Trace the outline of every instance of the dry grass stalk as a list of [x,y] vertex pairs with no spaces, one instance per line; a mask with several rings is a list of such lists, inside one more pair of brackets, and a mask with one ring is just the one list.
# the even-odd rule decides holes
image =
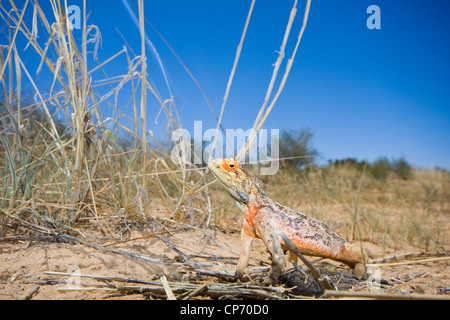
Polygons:
[[141,38],[141,72],[140,76],[141,84],[141,110],[142,134],[142,151],[143,157],[142,180],[142,187],[145,188],[146,183],[146,179],[147,139],[147,124],[146,126],[147,117],[146,100],[147,90],[146,85],[147,81],[146,70],[147,72],[146,51],[145,32],[144,17],[143,19],[144,11],[144,4],[143,0],[138,0],[139,10],[139,26]]
[[406,265],[415,264],[422,264],[432,262],[445,261],[450,260],[450,256],[446,256],[448,257],[439,257],[426,259],[416,260],[406,261],[402,262],[382,263],[372,263],[366,264],[369,266],[381,266],[385,267],[392,266]]
[[252,13],[254,8],[255,0],[252,1],[247,17],[241,37],[240,42],[237,48],[236,54],[231,72],[229,78],[225,92],[220,113],[219,116],[214,139],[212,145],[208,161],[207,160],[208,164],[211,161],[217,140],[217,137],[222,118],[225,107],[235,72],[240,56],[242,49],[243,44]]
[[288,22],[278,58],[276,62],[270,83],[266,95],[264,102],[255,120],[252,131],[246,142],[242,148],[238,153],[237,157],[238,161],[242,161],[249,152],[256,135],[261,128],[272,109],[283,89],[293,63],[296,54],[308,20],[310,6],[311,0],[307,0],[302,26],[299,33],[296,44],[290,59],[287,61],[286,69],[276,94],[272,100],[272,101],[267,109],[265,109],[271,95],[276,78],[283,59],[285,55],[285,48],[297,10],[297,0],[295,0]]
[[[14,32],[13,36],[9,45],[8,52],[6,56],[5,61],[8,61],[13,50],[15,41],[20,28],[16,28]],[[24,14],[25,16],[26,9],[28,5],[29,0],[26,0],[26,1],[22,10],[20,11],[22,12],[17,23],[18,26],[21,25],[23,18]],[[0,79],[2,79],[7,65],[7,63],[5,63],[2,68],[0,72]]]

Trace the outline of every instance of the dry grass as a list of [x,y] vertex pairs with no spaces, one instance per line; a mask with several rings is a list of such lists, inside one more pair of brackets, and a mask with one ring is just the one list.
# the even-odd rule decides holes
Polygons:
[[[97,59],[96,54],[101,36],[99,29],[93,25],[86,25],[86,3],[82,9],[83,18],[82,41],[76,41],[64,13],[67,9],[67,3],[54,0],[51,4],[53,12],[43,12],[37,0],[34,7],[27,1],[21,9],[11,0],[7,6],[0,5],[1,17],[8,27],[9,44],[2,48],[0,59],[0,80],[3,88],[0,127],[0,148],[1,166],[0,197],[1,219],[11,218],[27,221],[32,217],[50,229],[56,224],[60,226],[69,226],[85,216],[93,217],[98,221],[108,219],[99,207],[107,207],[110,213],[125,207],[125,213],[122,220],[136,216],[147,219],[143,206],[149,204],[148,193],[160,200],[169,208],[175,210],[186,201],[188,193],[194,191],[187,181],[193,179],[198,180],[201,175],[175,166],[168,159],[167,149],[150,140],[151,134],[147,130],[147,95],[160,104],[160,108],[166,115],[169,132],[181,126],[172,96],[165,98],[158,93],[147,70],[145,49],[146,43],[143,0],[138,2],[139,24],[142,43],[140,56],[133,56],[126,47],[106,61],[88,68]],[[16,40],[19,36],[27,40],[27,58],[33,55],[42,62],[35,77],[23,62],[22,50],[18,50]],[[111,80],[104,81],[101,72],[108,63],[121,58],[129,62],[119,74],[106,76]],[[38,78],[46,67],[54,79],[49,93],[41,92],[34,79]],[[133,95],[128,101],[133,109],[132,119],[126,117],[124,110],[130,105],[119,105],[118,101],[123,87],[131,88]],[[21,87],[22,82],[31,83],[35,99],[33,103],[25,103]],[[29,27],[22,18],[26,11],[33,11],[33,23]],[[116,116],[112,118],[103,116],[103,108],[110,108]],[[128,137],[126,143],[120,143],[124,136]],[[62,115],[64,120],[56,120]]]

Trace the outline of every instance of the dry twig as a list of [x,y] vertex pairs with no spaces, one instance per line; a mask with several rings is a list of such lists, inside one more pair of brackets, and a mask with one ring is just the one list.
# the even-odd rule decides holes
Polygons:
[[[163,276],[160,281],[151,281],[120,277],[116,276],[103,276],[95,275],[77,274],[77,276],[103,281],[114,281],[130,283],[140,283],[146,285],[140,286],[132,286],[128,285],[111,287],[91,287],[69,288],[60,288],[59,291],[77,291],[107,291],[112,292],[116,291],[123,294],[148,293],[158,296],[165,296],[169,298],[172,291],[173,299],[176,295],[189,293],[187,297],[192,297],[198,295],[208,296],[214,298],[228,297],[254,299],[281,299],[288,290],[276,287],[269,287],[241,284],[207,284],[200,285],[188,283],[172,282],[164,281]],[[48,271],[45,271],[44,274],[60,276],[72,276],[74,274]]]
[[33,296],[40,288],[39,284],[38,286],[37,286],[30,291],[23,299],[24,300],[28,300],[32,299]]
[[161,276],[161,278],[160,278],[165,292],[167,296],[167,300],[177,300],[168,282],[166,277],[165,276]]
[[193,261],[185,254],[180,250],[172,243],[165,239],[161,236],[157,235],[156,238],[158,238],[160,240],[171,249],[177,253],[188,265],[195,269],[200,268],[200,265],[197,263]]
[[333,291],[327,290],[322,297],[350,298],[354,298],[361,299],[361,298],[383,300],[450,300],[449,296],[413,294],[404,295],[398,294],[375,293],[365,292],[357,292],[337,291]]

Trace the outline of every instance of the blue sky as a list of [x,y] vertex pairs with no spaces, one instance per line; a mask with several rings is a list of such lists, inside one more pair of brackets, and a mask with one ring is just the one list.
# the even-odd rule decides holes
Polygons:
[[[393,0],[313,0],[306,29],[285,88],[265,124],[265,128],[296,129],[308,127],[315,133],[313,144],[325,160],[350,157],[373,160],[381,156],[392,158],[403,156],[414,165],[422,167],[438,166],[450,169],[450,21],[450,1]],[[202,0],[190,1],[166,0],[162,1],[145,1],[145,16],[168,42],[199,82],[218,115],[228,79],[251,1],[237,0],[220,1]],[[264,99],[293,1],[279,1],[257,0],[255,6],[223,118],[224,128],[251,128]],[[145,30],[157,50],[166,70],[183,126],[192,130],[194,120],[202,120],[204,128],[215,128],[216,121],[199,90],[172,54],[148,23]],[[98,61],[103,61],[119,51],[125,44],[117,28],[137,55],[140,53],[140,35],[121,0],[88,0],[89,24],[97,25],[103,35]],[[367,7],[374,4],[381,8],[381,30],[370,30],[366,27]],[[165,98],[169,97],[155,57],[149,57],[149,74]],[[286,55],[290,56],[302,20],[305,1],[299,1],[297,14]],[[126,61],[122,58],[114,61],[105,68],[110,76],[126,73]],[[149,101],[149,128],[156,131],[166,124],[154,122],[159,107]],[[68,0],[68,4],[82,4],[79,0]],[[137,4],[131,0],[131,8],[137,12]],[[42,4],[43,8],[51,14],[50,7]],[[75,36],[81,37],[81,32],[75,30]]]

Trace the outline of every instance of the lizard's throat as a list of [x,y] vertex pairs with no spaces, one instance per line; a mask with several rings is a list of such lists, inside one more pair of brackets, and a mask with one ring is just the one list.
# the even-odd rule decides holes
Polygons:
[[226,187],[226,190],[235,201],[236,202],[242,203],[244,205],[248,203],[249,201],[249,195],[241,191]]
[[245,214],[249,212],[250,209],[250,211],[254,210],[258,211],[259,209],[260,208],[264,206],[263,200],[259,197],[252,194],[251,193],[248,197],[248,201],[246,202],[242,202],[233,197],[233,199],[238,208]]

